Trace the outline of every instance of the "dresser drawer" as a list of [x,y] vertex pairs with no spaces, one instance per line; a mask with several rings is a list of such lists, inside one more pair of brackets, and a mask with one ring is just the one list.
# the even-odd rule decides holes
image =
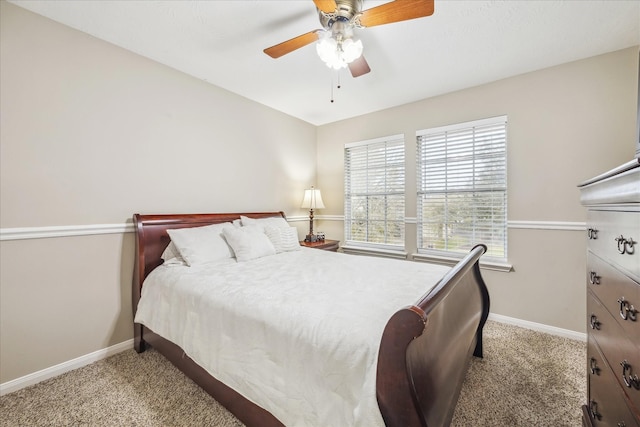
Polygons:
[[640,280],[640,212],[627,212],[591,209],[588,213],[587,228],[588,249],[602,258],[621,267],[632,275],[636,280]]
[[604,260],[589,251],[587,255],[587,281],[588,287],[613,316],[630,338],[638,344],[638,349],[640,353],[640,284],[613,267]]
[[600,426],[624,426],[629,427],[638,426],[640,421],[633,413],[632,406],[624,392],[620,387],[613,374],[607,365],[595,341],[590,337],[588,342],[587,351],[588,393],[587,410],[585,416],[591,422],[587,425]]
[[[640,353],[638,345],[628,338],[620,326],[589,289],[587,296],[587,309],[589,340],[594,339],[602,353],[604,361],[615,378],[618,385],[628,397],[635,407],[640,408],[640,362]],[[602,372],[606,369],[601,366]]]

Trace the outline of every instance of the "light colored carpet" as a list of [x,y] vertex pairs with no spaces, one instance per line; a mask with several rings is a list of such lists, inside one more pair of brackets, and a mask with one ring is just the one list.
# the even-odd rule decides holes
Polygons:
[[[7,427],[20,426],[143,426],[147,427],[196,426],[238,427],[243,425],[215,401],[153,350],[137,355],[133,349],[0,398],[0,424]],[[451,426],[580,426],[580,406],[586,399],[586,343],[557,337],[495,322],[488,322],[485,332],[485,358],[472,361]]]

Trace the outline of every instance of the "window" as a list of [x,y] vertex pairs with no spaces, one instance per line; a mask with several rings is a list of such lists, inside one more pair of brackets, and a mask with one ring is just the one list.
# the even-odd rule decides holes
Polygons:
[[506,116],[494,118],[426,130],[417,132],[417,168],[418,177],[417,224],[419,253],[450,255],[454,253],[466,254],[476,243],[485,243],[488,248],[486,256],[498,261],[507,261],[507,221]]
[[404,223],[405,209],[405,170],[404,135],[395,135],[387,137],[345,145],[345,239],[347,245],[358,246],[367,246],[381,249],[404,250],[405,227]]

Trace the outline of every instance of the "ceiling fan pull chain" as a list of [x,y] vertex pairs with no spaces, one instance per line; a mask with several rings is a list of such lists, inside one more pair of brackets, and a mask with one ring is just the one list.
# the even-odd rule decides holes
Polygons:
[[334,103],[334,94],[333,90],[334,86],[333,77],[333,73],[331,73],[331,97],[330,102],[333,103]]
[[[340,70],[332,70],[331,73],[331,97],[330,102],[334,104],[334,84],[337,89],[341,89],[340,77]],[[337,80],[337,85],[335,84],[334,83],[334,75]]]

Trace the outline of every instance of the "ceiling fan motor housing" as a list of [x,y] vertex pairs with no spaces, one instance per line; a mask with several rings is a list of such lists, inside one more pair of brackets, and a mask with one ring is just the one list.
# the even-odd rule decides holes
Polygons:
[[332,13],[326,13],[320,10],[318,10],[320,22],[324,29],[329,30],[337,23],[342,23],[342,26],[347,27],[350,22],[362,9],[362,0],[336,0],[337,9]]

